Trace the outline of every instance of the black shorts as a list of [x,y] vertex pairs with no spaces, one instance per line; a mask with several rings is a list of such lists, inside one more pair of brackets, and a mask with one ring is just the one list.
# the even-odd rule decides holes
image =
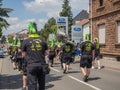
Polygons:
[[83,67],[90,68],[92,67],[92,56],[90,55],[82,55],[81,58],[80,63],[80,67],[82,67],[85,68]]
[[23,71],[23,75],[27,76],[25,75],[27,75],[27,71],[26,66],[27,68],[27,62],[23,61],[22,68]]
[[66,63],[68,66],[71,62],[71,58],[69,57],[66,57],[62,58],[62,63]]
[[67,63],[65,64],[70,65],[71,61],[69,60],[63,60],[62,63]]
[[50,52],[49,57],[48,55],[49,60],[53,60],[55,56],[55,52]]
[[95,54],[94,61],[95,59],[98,60],[100,59],[100,55],[99,54]]

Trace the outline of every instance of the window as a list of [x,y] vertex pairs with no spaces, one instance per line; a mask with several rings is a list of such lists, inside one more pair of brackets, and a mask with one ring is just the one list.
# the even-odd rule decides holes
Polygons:
[[117,24],[118,34],[118,43],[120,43],[120,20]]
[[103,6],[103,0],[99,0],[99,5],[102,6]]
[[98,26],[99,34],[99,43],[105,44],[105,25],[103,24]]

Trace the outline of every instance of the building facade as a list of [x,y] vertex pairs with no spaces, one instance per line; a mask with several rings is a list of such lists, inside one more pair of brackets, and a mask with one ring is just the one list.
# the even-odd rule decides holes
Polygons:
[[90,34],[90,27],[89,29],[90,25],[89,27],[90,24],[89,19],[83,19],[83,20],[75,24],[82,27],[82,41],[85,41],[85,38],[86,34]]
[[24,36],[28,34],[28,30],[26,29],[24,29],[16,33],[16,35],[19,39],[23,39]]
[[83,10],[73,18],[73,22],[74,26],[77,22],[83,21],[81,20],[86,19],[89,17],[89,12],[88,14],[87,10]]
[[96,37],[100,38],[99,39],[99,41],[101,49],[101,53],[103,57],[103,58],[115,60],[120,60],[120,0],[90,0],[90,14],[89,16],[90,20],[91,36],[92,40]]

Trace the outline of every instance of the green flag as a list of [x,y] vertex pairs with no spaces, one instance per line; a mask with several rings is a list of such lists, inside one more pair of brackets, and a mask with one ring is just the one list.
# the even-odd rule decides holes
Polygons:
[[90,41],[90,34],[87,34],[85,35],[86,41]]
[[28,26],[29,33],[31,34],[36,33],[37,30],[36,29],[35,23],[31,22],[30,22]]

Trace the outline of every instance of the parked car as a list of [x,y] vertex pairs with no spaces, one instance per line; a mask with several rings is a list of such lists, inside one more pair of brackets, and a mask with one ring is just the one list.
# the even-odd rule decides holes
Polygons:
[[4,52],[3,48],[0,48],[0,57],[4,57]]

